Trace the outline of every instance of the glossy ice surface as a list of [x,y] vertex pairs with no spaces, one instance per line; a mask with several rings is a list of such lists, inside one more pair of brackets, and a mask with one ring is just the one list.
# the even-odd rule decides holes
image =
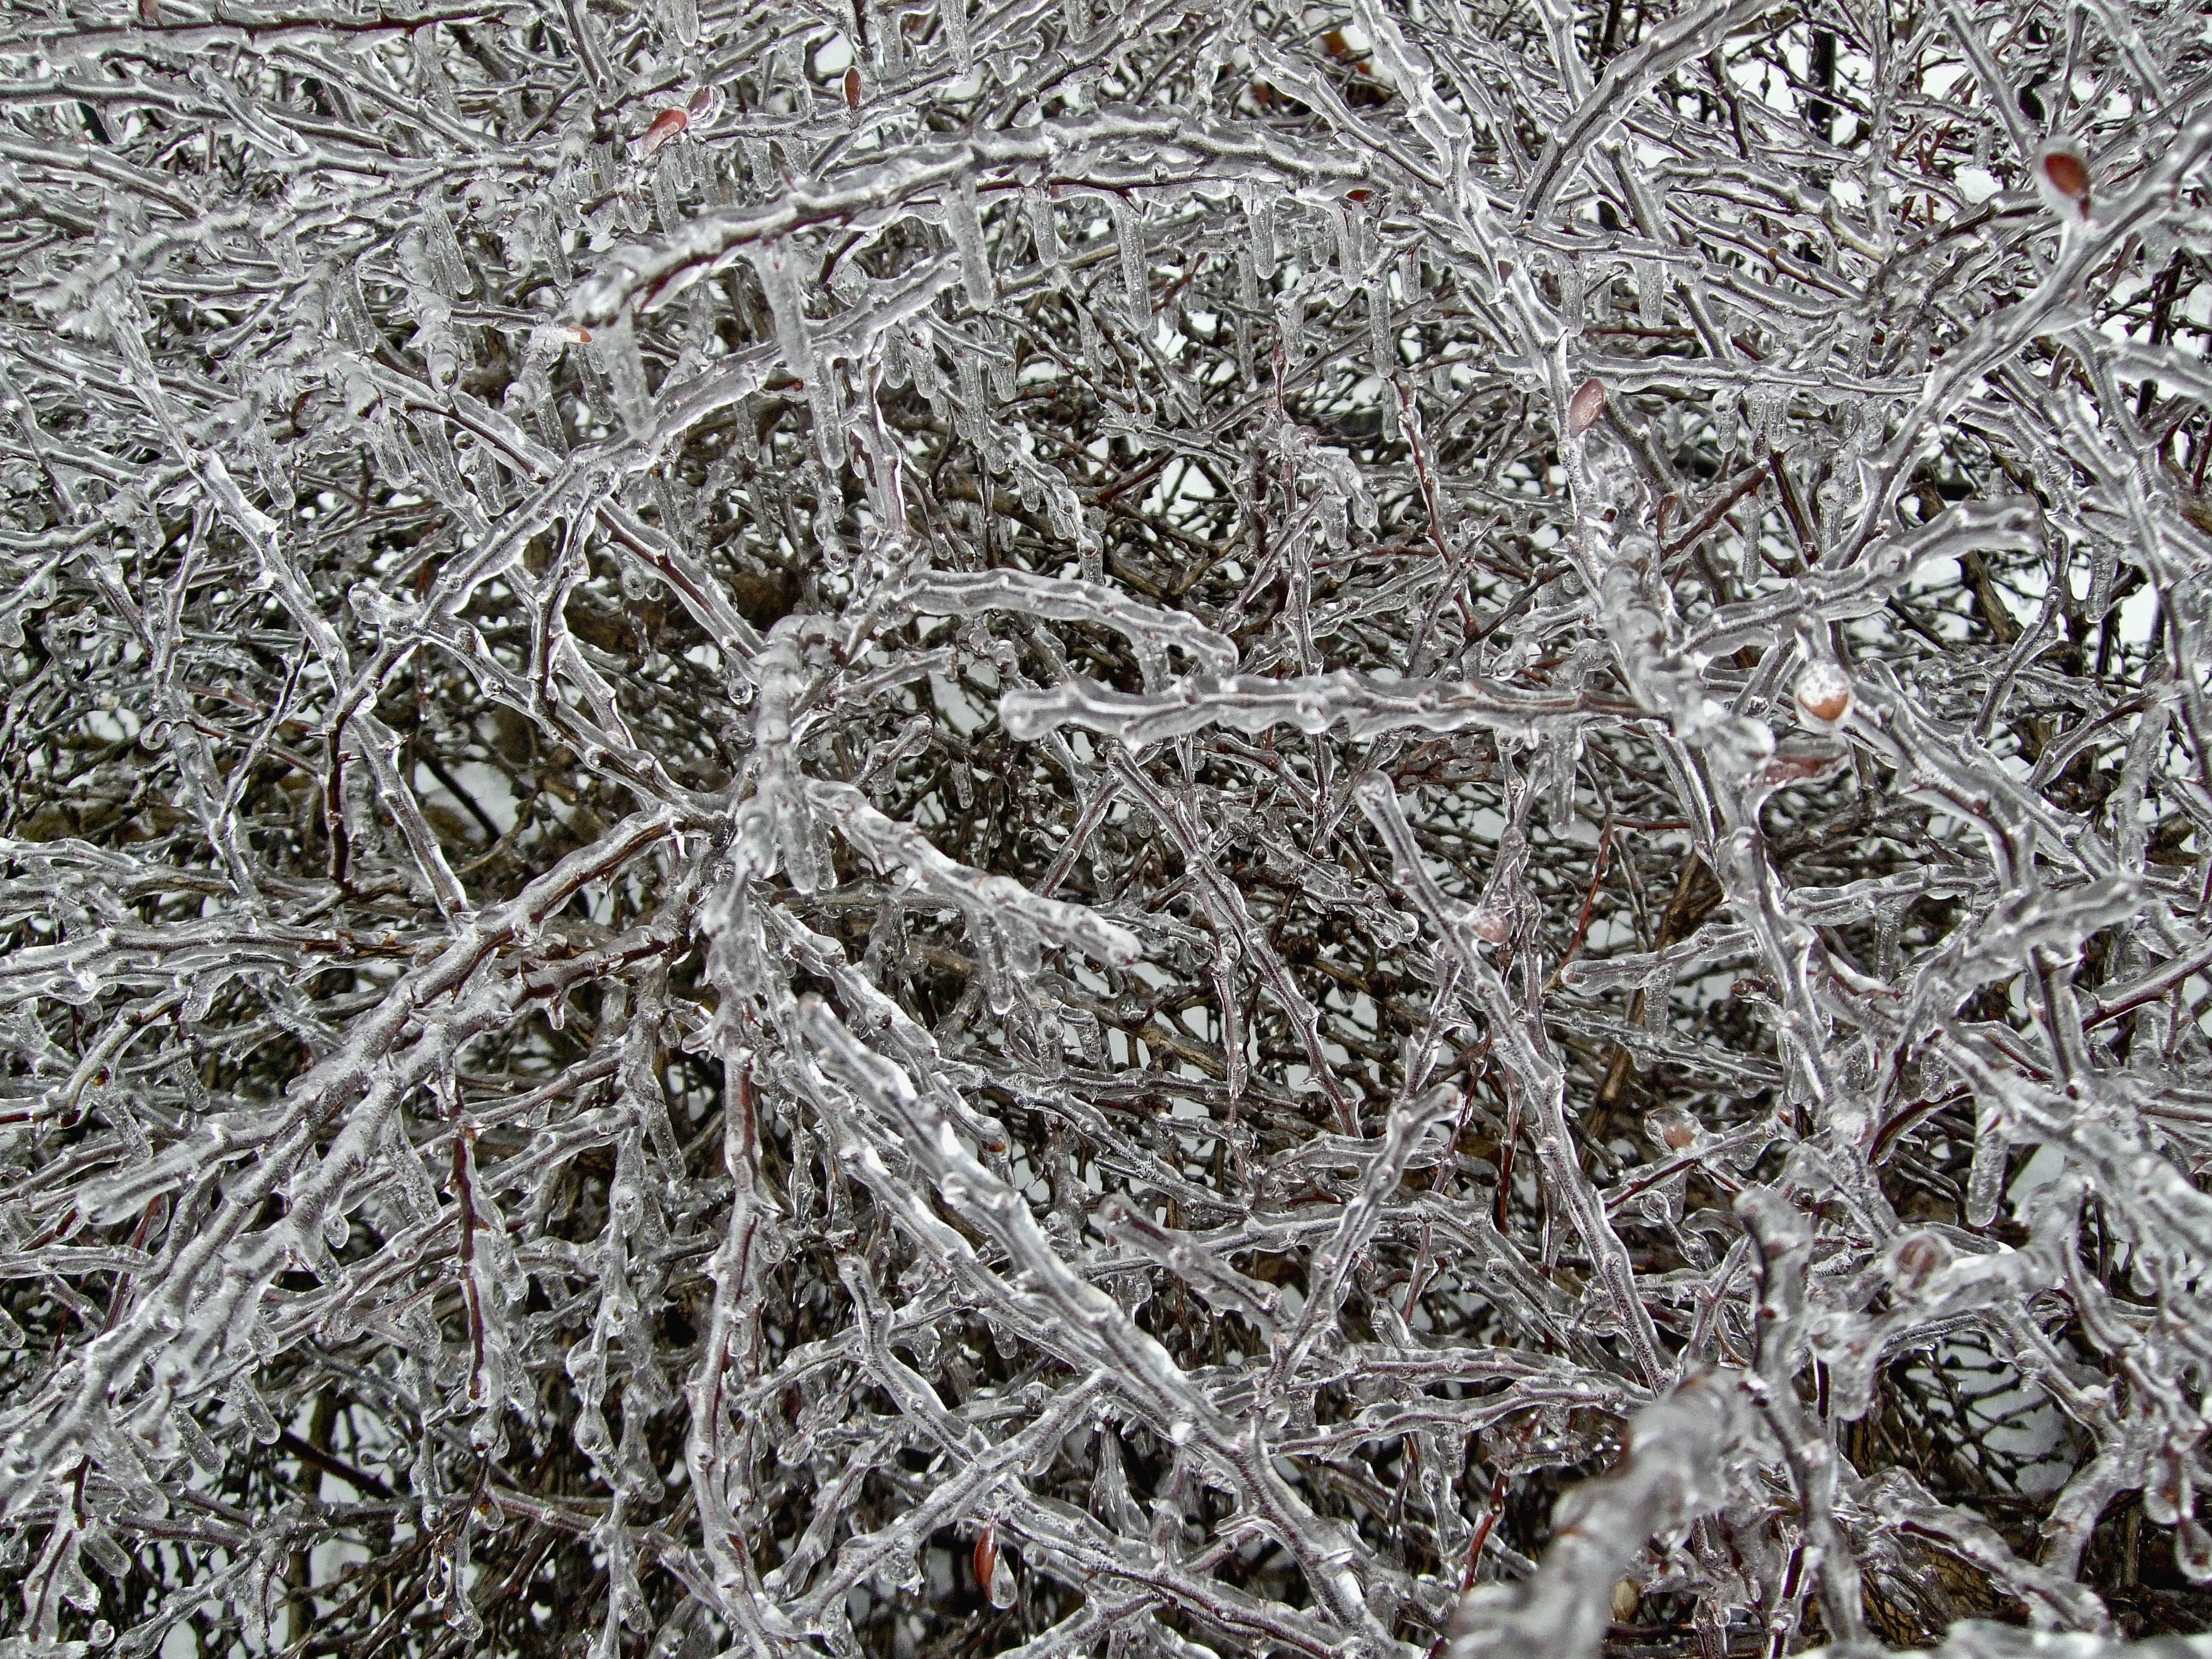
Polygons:
[[380,9],[369,0],[15,0],[0,33],[0,1656],[1066,1656],[1758,1655],[1896,1648],[2080,1658],[2212,1622],[2212,1535],[2197,1519],[2211,1339],[2211,714],[2206,695],[2209,67],[2199,10],[2148,3],[1357,0],[1347,9],[1091,0],[544,0]]

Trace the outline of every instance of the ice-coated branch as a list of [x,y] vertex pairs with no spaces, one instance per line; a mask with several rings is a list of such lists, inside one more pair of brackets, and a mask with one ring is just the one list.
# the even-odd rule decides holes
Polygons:
[[2151,4],[1538,0],[526,0],[501,6],[17,0],[0,12],[0,1659],[991,1659],[2148,1654],[2212,1625],[2212,1031],[2211,78],[2198,11]]
[[1742,1432],[1738,1381],[1724,1372],[1692,1377],[1666,1398],[1645,1407],[1631,1422],[1623,1458],[1608,1475],[1571,1490],[1553,1512],[1553,1542],[1534,1576],[1516,1585],[1483,1585],[1462,1597],[1452,1616],[1444,1650],[1453,1659],[1584,1659],[1601,1651],[1621,1576],[1650,1537],[1681,1528],[1714,1506],[1722,1497],[1713,1478]]

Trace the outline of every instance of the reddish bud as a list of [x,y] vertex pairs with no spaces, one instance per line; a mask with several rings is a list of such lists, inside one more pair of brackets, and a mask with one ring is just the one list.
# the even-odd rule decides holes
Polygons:
[[1510,918],[1504,909],[1485,906],[1477,909],[1470,921],[1471,929],[1479,939],[1493,945],[1503,944],[1510,933]]
[[2043,157],[2042,167],[2051,185],[2064,195],[2077,201],[2085,198],[2088,194],[2089,177],[2086,163],[2080,158],[2063,151],[2052,151]]
[[1690,1149],[1700,1137],[1700,1127],[1694,1117],[1683,1109],[1669,1108],[1653,1112],[1645,1120],[1644,1125],[1647,1134],[1654,1143],[1669,1152],[1679,1152]]
[[1917,1290],[1952,1260],[1953,1252],[1949,1243],[1934,1232],[1918,1231],[1907,1235],[1896,1247],[1894,1257],[1896,1283],[1905,1291]]
[[1571,434],[1578,437],[1587,433],[1597,422],[1602,415],[1607,401],[1607,390],[1601,380],[1594,378],[1585,381],[1574,393],[1568,404],[1568,422]]
[[1844,758],[1844,751],[1836,746],[1802,744],[1786,744],[1778,749],[1759,775],[1765,785],[1778,788],[1826,776]]
[[690,94],[686,106],[688,115],[696,121],[707,119],[719,109],[721,100],[720,90],[711,83],[700,86]]
[[1843,719],[1850,707],[1852,694],[1850,678],[1839,666],[1831,662],[1817,662],[1808,665],[1798,676],[1795,687],[1795,696],[1800,708],[1809,719],[1824,725],[1832,725]]
[[998,1553],[995,1521],[986,1524],[978,1536],[974,1550],[972,1565],[977,1583],[988,1591],[995,1573]]
[[2054,141],[2036,155],[2031,173],[2046,205],[2062,220],[2078,221],[2086,219],[2089,212],[2091,177],[2087,163],[2078,147],[2068,140]]
[[663,146],[684,132],[689,125],[689,117],[684,109],[671,107],[660,111],[647,127],[639,141],[642,155],[649,157]]
[[592,343],[593,337],[589,330],[580,325],[570,325],[563,326],[562,332],[571,343],[587,344]]
[[849,109],[857,110],[861,101],[861,79],[857,65],[847,69],[843,82],[844,97]]

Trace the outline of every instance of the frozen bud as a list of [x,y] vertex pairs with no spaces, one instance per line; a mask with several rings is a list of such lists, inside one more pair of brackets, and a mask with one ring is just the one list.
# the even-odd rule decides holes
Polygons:
[[1502,945],[1510,933],[1510,919],[1504,908],[1486,905],[1477,909],[1470,919],[1469,927],[1477,939],[1490,945]]
[[978,1536],[973,1552],[973,1568],[977,1584],[988,1589],[994,1582],[998,1557],[996,1522],[991,1522],[985,1524]]
[[2031,167],[2036,185],[2046,205],[2063,222],[2075,222],[2087,220],[2091,207],[2089,168],[2079,144],[2068,139],[2057,139],[2045,145],[2036,155]]
[[1951,1244],[1939,1235],[1924,1230],[1905,1233],[1893,1248],[1893,1278],[1899,1290],[1908,1292],[1917,1291],[1950,1262],[1953,1254]]
[[693,124],[703,125],[710,123],[722,106],[722,93],[718,86],[708,82],[699,87],[690,94],[686,106],[686,112]]
[[653,118],[638,142],[641,155],[650,157],[665,144],[682,134],[689,125],[689,116],[684,109],[672,107],[661,110]]
[[1767,787],[1778,788],[1823,778],[1832,774],[1845,757],[1847,752],[1839,744],[1802,741],[1778,746],[1760,773],[1760,781]]
[[2186,1577],[2198,1583],[2212,1580],[2212,1532],[2191,1516],[2183,1515],[2179,1517],[2174,1549],[2176,1562]]
[[861,78],[857,65],[848,68],[843,79],[843,94],[848,109],[858,110],[862,94]]
[[1832,662],[1820,661],[1809,665],[1798,675],[1794,690],[1798,708],[1810,720],[1830,726],[1842,720],[1850,709],[1852,700],[1851,683],[1842,667]]
[[1568,404],[1568,423],[1571,434],[1578,437],[1587,433],[1602,416],[1607,400],[1606,387],[1601,380],[1593,378],[1585,381],[1572,395]]
[[1671,1152],[1686,1152],[1695,1145],[1702,1134],[1701,1126],[1689,1112],[1677,1108],[1665,1108],[1646,1115],[1644,1127],[1647,1136],[1654,1145]]
[[1611,1601],[1611,1614],[1614,1624],[1626,1624],[1634,1618],[1640,1601],[1640,1591],[1632,1580],[1622,1579],[1613,1587]]

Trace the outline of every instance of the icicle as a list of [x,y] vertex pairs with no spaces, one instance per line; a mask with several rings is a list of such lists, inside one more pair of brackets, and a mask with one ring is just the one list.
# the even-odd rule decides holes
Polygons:
[[1715,394],[1711,402],[1711,416],[1717,447],[1725,453],[1735,448],[1739,430],[1737,394],[1732,390],[1723,390]]
[[1585,274],[1580,261],[1571,258],[1563,262],[1559,272],[1559,307],[1561,320],[1570,331],[1579,329],[1583,320],[1585,296]]
[[781,182],[775,165],[769,141],[762,137],[749,136],[743,140],[743,149],[752,186],[765,196],[774,196]]
[[368,313],[360,291],[356,274],[349,264],[328,272],[325,279],[325,307],[336,325],[341,342],[360,350],[371,350],[382,344],[382,337]]
[[1398,352],[1389,328],[1389,301],[1379,284],[1369,289],[1365,298],[1370,353],[1377,374],[1387,382],[1394,380],[1400,365]]
[[833,475],[845,467],[850,453],[845,431],[845,419],[835,364],[823,361],[816,374],[806,380],[805,387],[812,422],[814,441],[821,465]]
[[988,311],[995,298],[991,269],[973,182],[963,179],[946,205],[948,228],[959,254],[965,291],[970,305],[978,311]]
[[1641,259],[1635,263],[1639,322],[1645,329],[1657,329],[1663,324],[1666,269],[1658,260]]
[[958,410],[955,417],[957,430],[979,449],[985,446],[985,434],[988,420],[987,402],[984,396],[983,369],[978,353],[964,349],[957,354],[955,365],[959,396]]
[[2086,613],[2093,619],[2101,619],[2111,608],[2112,590],[2117,573],[2118,548],[2114,539],[2099,535],[2093,539],[2091,546],[2091,568]]
[[441,292],[450,300],[467,293],[475,286],[444,204],[434,193],[425,199],[422,218],[428,250]]
[[412,410],[409,417],[415,436],[414,453],[421,464],[420,470],[440,501],[457,509],[470,499],[464,486],[444,419],[432,410]]
[[1276,239],[1276,199],[1272,193],[1261,192],[1248,199],[1247,212],[1252,265],[1259,278],[1264,282],[1273,281],[1278,271],[1278,254]]
[[973,51],[965,0],[937,0],[937,15],[957,75],[965,76],[973,65]]
[[120,1581],[132,1571],[134,1564],[131,1556],[118,1545],[105,1526],[95,1523],[86,1528],[82,1535],[83,1547],[111,1579]]
[[1235,251],[1234,258],[1237,276],[1238,314],[1235,323],[1235,341],[1240,374],[1248,383],[1255,375],[1252,352],[1252,317],[1259,311],[1261,301],[1258,281],[1249,250],[1240,247]]
[[1968,1225],[1978,1229],[1989,1227],[1996,1218],[2008,1169],[2009,1149],[2001,1112],[1984,1101],[1978,1115],[1976,1140],[1970,1165],[1964,1216]]
[[595,332],[593,343],[599,363],[607,377],[617,412],[633,435],[641,436],[652,429],[651,394],[630,313],[626,308]]
[[1109,207],[1118,243],[1125,304],[1129,322],[1135,331],[1141,333],[1148,330],[1152,321],[1140,213],[1123,195],[1111,197]]
[[279,1426],[249,1377],[242,1372],[234,1378],[227,1395],[230,1405],[237,1411],[257,1443],[264,1445],[273,1444],[279,1438]]
[[797,253],[787,241],[757,244],[751,255],[769,307],[778,343],[788,366],[800,381],[811,384],[817,374],[814,349],[804,310]]
[[504,476],[491,445],[471,435],[464,459],[478,498],[490,514],[495,517],[507,505]]
[[905,72],[903,22],[895,3],[876,7],[872,21],[872,32],[876,63],[880,76],[886,81],[897,81]]
[[1328,216],[1328,227],[1334,238],[1335,259],[1339,276],[1344,283],[1350,284],[1357,281],[1358,273],[1358,247],[1352,209],[1339,201],[1331,204]]
[[483,1633],[482,1621],[473,1607],[470,1591],[471,1564],[470,1528],[465,1525],[455,1528],[441,1550],[437,1575],[444,1588],[444,1615],[447,1625],[465,1641],[473,1642]]
[[224,1461],[221,1450],[183,1405],[179,1404],[171,1410],[171,1420],[191,1463],[207,1475],[218,1475],[223,1471]]
[[1040,263],[1050,272],[1058,273],[1062,268],[1065,258],[1051,201],[1042,190],[1033,185],[1023,189],[1024,208]]
[[459,377],[461,362],[460,346],[450,326],[450,308],[441,301],[425,295],[418,295],[418,329],[410,343],[424,359],[426,377],[434,391],[448,392]]
[[1774,387],[1756,384],[1744,393],[1747,444],[1754,453],[1773,445],[1773,428],[1781,398]]

